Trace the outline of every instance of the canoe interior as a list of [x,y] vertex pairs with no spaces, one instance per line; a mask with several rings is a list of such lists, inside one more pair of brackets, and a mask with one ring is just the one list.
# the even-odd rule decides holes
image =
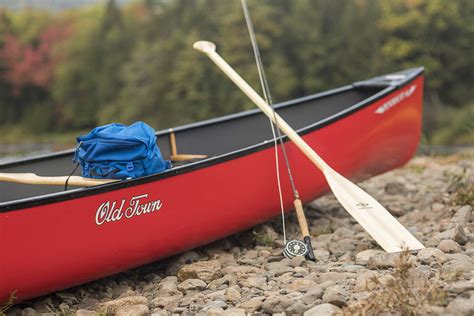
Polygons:
[[[261,143],[272,138],[271,130],[268,119],[258,111],[250,111],[243,113],[177,128],[174,130],[178,152],[182,154],[204,154],[210,158],[223,155]],[[352,85],[328,93],[305,98],[278,105],[278,113],[296,130],[309,126],[347,109],[352,106],[366,99],[387,87],[387,85]],[[62,176],[70,174],[75,166],[72,161],[72,151],[66,153],[51,155],[45,157],[0,165],[0,172],[22,173],[31,172],[43,176]],[[0,208],[2,203],[64,191],[64,187],[58,186],[30,185],[0,182]],[[170,152],[169,129],[158,132],[158,145],[164,157],[169,157]],[[80,175],[80,169],[75,173]]]

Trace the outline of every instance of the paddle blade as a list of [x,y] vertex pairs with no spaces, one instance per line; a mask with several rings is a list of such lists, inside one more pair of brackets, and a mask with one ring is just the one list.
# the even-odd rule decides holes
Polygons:
[[377,201],[362,189],[332,169],[326,167],[323,171],[330,187],[336,197],[341,204],[387,253],[398,252],[404,250],[417,250],[425,247]]

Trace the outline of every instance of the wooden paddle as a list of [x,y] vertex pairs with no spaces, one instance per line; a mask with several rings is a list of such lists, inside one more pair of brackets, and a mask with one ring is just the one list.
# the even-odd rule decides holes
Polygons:
[[[39,176],[33,173],[0,173],[0,181],[20,183],[26,184],[45,185],[60,185],[64,186],[68,177],[66,176],[51,176],[49,177]],[[119,180],[113,179],[98,179],[86,178],[78,176],[69,177],[68,185],[75,186],[94,186],[108,183],[113,182]]]
[[357,221],[379,244],[386,252],[398,252],[406,249],[417,250],[425,247],[402,225],[379,203],[370,195],[331,168],[278,114],[274,114],[272,109],[225,61],[216,51],[216,47],[214,43],[206,41],[199,41],[193,44],[193,48],[206,54],[256,105],[264,114],[268,116],[323,173],[331,189],[336,197],[342,205]]

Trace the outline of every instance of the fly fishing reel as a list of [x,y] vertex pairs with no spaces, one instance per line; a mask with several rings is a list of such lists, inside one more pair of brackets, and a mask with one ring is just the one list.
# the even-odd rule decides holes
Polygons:
[[312,248],[310,236],[305,236],[304,241],[296,240],[292,240],[286,243],[283,253],[286,258],[291,259],[297,256],[303,256],[307,259],[312,261],[316,261],[316,259]]
[[306,256],[308,252],[308,249],[305,243],[299,240],[289,240],[291,241],[287,242],[284,248],[283,253],[286,258],[291,259],[297,256]]

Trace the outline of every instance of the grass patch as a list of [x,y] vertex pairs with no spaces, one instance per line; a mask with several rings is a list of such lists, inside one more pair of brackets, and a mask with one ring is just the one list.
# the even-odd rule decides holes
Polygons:
[[467,205],[474,206],[474,185],[470,182],[469,177],[470,179],[470,174],[465,167],[462,174],[447,175],[449,179],[449,185],[447,191],[452,194],[451,202],[455,205]]
[[0,316],[2,316],[6,315],[6,313],[13,305],[16,298],[16,291],[12,291],[14,292],[11,292],[8,300],[0,308]]
[[447,306],[448,285],[458,279],[459,274],[449,275],[443,275],[439,274],[432,278],[420,274],[414,275],[413,265],[410,261],[410,255],[409,251],[403,251],[397,261],[396,267],[393,272],[382,280],[378,277],[370,278],[375,286],[374,290],[370,290],[370,295],[367,299],[347,307],[343,311],[343,315],[378,315],[384,313],[407,315],[422,315],[427,314],[427,306]]

